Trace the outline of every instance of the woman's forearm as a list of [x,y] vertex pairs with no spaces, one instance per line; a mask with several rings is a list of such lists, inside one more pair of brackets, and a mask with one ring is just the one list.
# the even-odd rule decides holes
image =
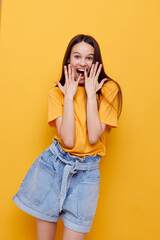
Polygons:
[[102,133],[102,125],[99,118],[98,112],[98,108],[97,103],[96,94],[92,95],[87,97],[87,122],[88,136],[90,144],[95,144],[99,139]]
[[65,95],[64,98],[64,104],[63,115],[62,122],[60,127],[59,136],[67,147],[72,148],[74,146],[75,134],[75,125],[74,108],[73,97],[69,96],[70,95]]

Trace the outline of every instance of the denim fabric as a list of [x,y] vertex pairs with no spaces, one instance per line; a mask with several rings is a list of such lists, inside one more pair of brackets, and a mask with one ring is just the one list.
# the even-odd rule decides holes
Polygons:
[[74,231],[81,232],[89,232],[93,221],[96,210],[99,195],[100,179],[99,164],[101,156],[98,155],[94,156],[86,156],[84,159],[76,156],[73,156],[62,150],[58,142],[53,138],[53,143],[44,151],[40,155],[34,162],[28,171],[16,195],[14,195],[13,200],[18,207],[29,214],[40,219],[52,222],[57,222],[60,217],[61,216],[65,226]]

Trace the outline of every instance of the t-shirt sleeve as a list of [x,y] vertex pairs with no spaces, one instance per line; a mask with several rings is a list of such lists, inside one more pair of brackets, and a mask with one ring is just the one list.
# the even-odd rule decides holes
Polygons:
[[55,127],[55,119],[61,116],[63,116],[63,95],[62,93],[58,87],[52,87],[54,88],[50,89],[48,96],[48,123],[51,127]]
[[110,125],[107,127],[117,127],[117,123],[118,117],[117,118],[118,108],[118,94],[119,90],[118,86],[113,80],[106,82],[103,86],[101,90],[101,94],[99,110],[99,117],[101,122],[107,124],[105,125]]

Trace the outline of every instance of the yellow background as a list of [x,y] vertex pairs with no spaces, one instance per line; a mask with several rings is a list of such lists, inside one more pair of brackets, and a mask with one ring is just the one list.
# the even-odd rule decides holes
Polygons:
[[[35,219],[18,208],[11,199],[18,189],[26,173],[33,162],[38,156],[43,151],[52,143],[53,131],[47,123],[48,91],[60,77],[62,61],[67,46],[71,38],[80,33],[92,35],[99,43],[106,72],[110,76],[120,84],[123,94],[123,111],[118,123],[118,128],[111,131],[107,138],[107,156],[101,159],[100,166],[101,179],[100,194],[96,214],[91,231],[87,236],[86,240],[160,240],[160,144],[160,66],[160,20],[159,16],[160,8],[160,2],[155,0],[102,0],[78,1],[72,0],[52,1],[30,0],[26,1],[14,0],[6,0],[2,2],[1,15],[1,32],[0,79],[1,83],[0,92],[0,110],[1,114],[0,133],[1,156],[0,179],[1,186],[0,223],[1,239],[14,240],[31,240],[36,238],[36,226]],[[63,222],[59,220],[57,234],[57,240],[62,236]]]

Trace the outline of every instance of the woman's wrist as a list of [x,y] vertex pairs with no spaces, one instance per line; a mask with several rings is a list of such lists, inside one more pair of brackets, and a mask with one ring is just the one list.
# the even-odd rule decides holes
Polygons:
[[74,96],[71,94],[67,93],[64,95],[64,99],[67,100],[72,100],[73,101]]
[[87,99],[92,99],[96,98],[96,92],[91,92],[87,93]]

